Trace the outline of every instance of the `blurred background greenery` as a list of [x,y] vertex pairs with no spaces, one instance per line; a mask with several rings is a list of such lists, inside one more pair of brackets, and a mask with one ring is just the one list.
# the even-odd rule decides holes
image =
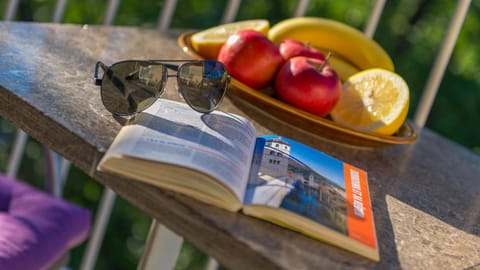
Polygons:
[[[410,87],[411,93],[411,104],[408,117],[412,118],[430,71],[456,5],[456,1],[444,0],[431,1],[427,0],[400,0],[387,2],[374,39],[381,44],[393,59],[397,73],[404,77]],[[479,154],[480,150],[480,75],[480,36],[478,32],[480,24],[480,0],[473,0],[436,99],[426,125],[429,128]],[[140,257],[151,219],[122,199],[117,198],[95,269],[135,269]],[[201,29],[213,26],[219,23],[226,5],[227,0],[179,0],[171,27],[176,28],[194,28]],[[331,1],[323,0],[311,0],[305,15],[330,18],[344,22],[360,30],[363,29],[374,1],[370,0]],[[122,0],[113,24],[155,29],[164,1],[156,0]],[[64,197],[95,212],[103,189],[101,185],[76,168],[72,166],[64,192]],[[259,18],[267,18],[273,24],[292,15],[298,2],[294,0],[281,1],[267,0],[243,0],[236,20]],[[102,24],[107,1],[87,0],[68,0],[63,22],[75,24]],[[42,161],[42,147],[35,141],[29,138],[19,177],[28,180],[33,185],[43,188],[44,165]],[[26,21],[49,22],[53,16],[56,0],[19,0],[19,8],[15,20]],[[184,243],[176,269],[202,269],[206,261],[206,257],[188,243]],[[0,119],[0,171],[5,171],[7,154],[11,148],[16,129],[7,121]],[[77,269],[84,249],[84,245],[72,251],[71,268]],[[5,12],[7,1],[0,1],[0,14]]]

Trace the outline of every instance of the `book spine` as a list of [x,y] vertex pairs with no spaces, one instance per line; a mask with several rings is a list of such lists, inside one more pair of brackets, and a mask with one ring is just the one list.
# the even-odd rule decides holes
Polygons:
[[349,164],[344,163],[344,171],[347,207],[347,217],[348,233],[349,237],[375,249],[377,244],[371,206],[366,172]]

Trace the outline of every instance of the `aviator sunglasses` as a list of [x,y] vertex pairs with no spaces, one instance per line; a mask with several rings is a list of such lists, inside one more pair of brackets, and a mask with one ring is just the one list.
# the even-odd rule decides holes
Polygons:
[[[114,115],[125,116],[130,116],[143,111],[155,102],[165,90],[168,77],[176,77],[180,94],[191,108],[201,113],[208,113],[214,111],[221,103],[225,95],[230,78],[224,65],[216,60],[144,60],[126,60],[108,66],[100,61],[95,64],[94,83],[101,86],[101,99],[106,109]],[[169,74],[168,69],[174,70],[177,74]],[[100,68],[103,72],[103,77],[99,77]],[[174,64],[182,61],[181,65]]]

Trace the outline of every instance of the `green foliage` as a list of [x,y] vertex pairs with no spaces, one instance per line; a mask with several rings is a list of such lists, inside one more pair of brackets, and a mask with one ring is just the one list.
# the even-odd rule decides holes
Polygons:
[[106,9],[107,5],[107,1],[85,0],[69,0],[66,7],[64,17],[64,23],[83,24],[103,24],[103,15]]
[[182,28],[199,29],[210,27],[220,22],[224,9],[226,5],[226,1],[220,0],[205,0],[201,1],[178,1],[178,4],[173,16],[171,27],[176,28]]
[[[391,55],[398,73],[405,78],[411,89],[411,104],[409,117],[413,118],[415,110],[455,9],[456,1],[401,0],[387,2],[374,38]],[[429,128],[467,147],[480,155],[480,138],[479,134],[480,112],[480,51],[478,47],[480,40],[478,33],[480,22],[480,0],[473,0],[449,64],[427,123]],[[135,269],[142,252],[145,239],[152,219],[142,213],[120,198],[117,198],[105,238],[101,248],[96,269]],[[195,29],[202,29],[219,24],[227,4],[226,0],[179,0],[171,24],[172,28]],[[331,18],[348,24],[360,30],[364,27],[374,1],[370,0],[338,1],[311,0],[305,15]],[[113,24],[156,28],[164,2],[157,0],[122,0]],[[100,197],[104,191],[102,185],[77,169],[72,167],[64,192],[64,198],[84,206],[96,213]],[[243,0],[236,20],[259,18],[267,18],[273,24],[291,16],[295,10],[297,1]],[[63,22],[78,24],[102,24],[108,1],[84,0],[68,0]],[[29,180],[33,186],[43,187],[42,175],[44,175],[43,162],[41,157],[42,147],[31,138],[26,148],[26,153],[20,172],[20,178]],[[52,19],[56,0],[22,0],[19,5],[15,20],[47,22]],[[208,258],[186,242],[183,247],[176,269],[201,269]],[[12,125],[2,120],[0,124],[0,172],[5,170],[6,154],[10,149],[15,130]],[[71,261],[72,268],[77,270],[85,245],[73,250]],[[7,1],[1,1],[0,12],[4,13]]]

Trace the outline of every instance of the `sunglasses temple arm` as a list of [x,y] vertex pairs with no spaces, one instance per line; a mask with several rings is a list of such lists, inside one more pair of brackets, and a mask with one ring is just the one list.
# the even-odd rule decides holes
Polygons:
[[98,61],[95,66],[94,74],[94,78],[93,78],[95,86],[96,85],[101,85],[102,79],[98,77],[98,72],[100,67],[102,68],[104,72],[107,72],[109,69],[109,67],[105,65],[105,64],[100,61]]

